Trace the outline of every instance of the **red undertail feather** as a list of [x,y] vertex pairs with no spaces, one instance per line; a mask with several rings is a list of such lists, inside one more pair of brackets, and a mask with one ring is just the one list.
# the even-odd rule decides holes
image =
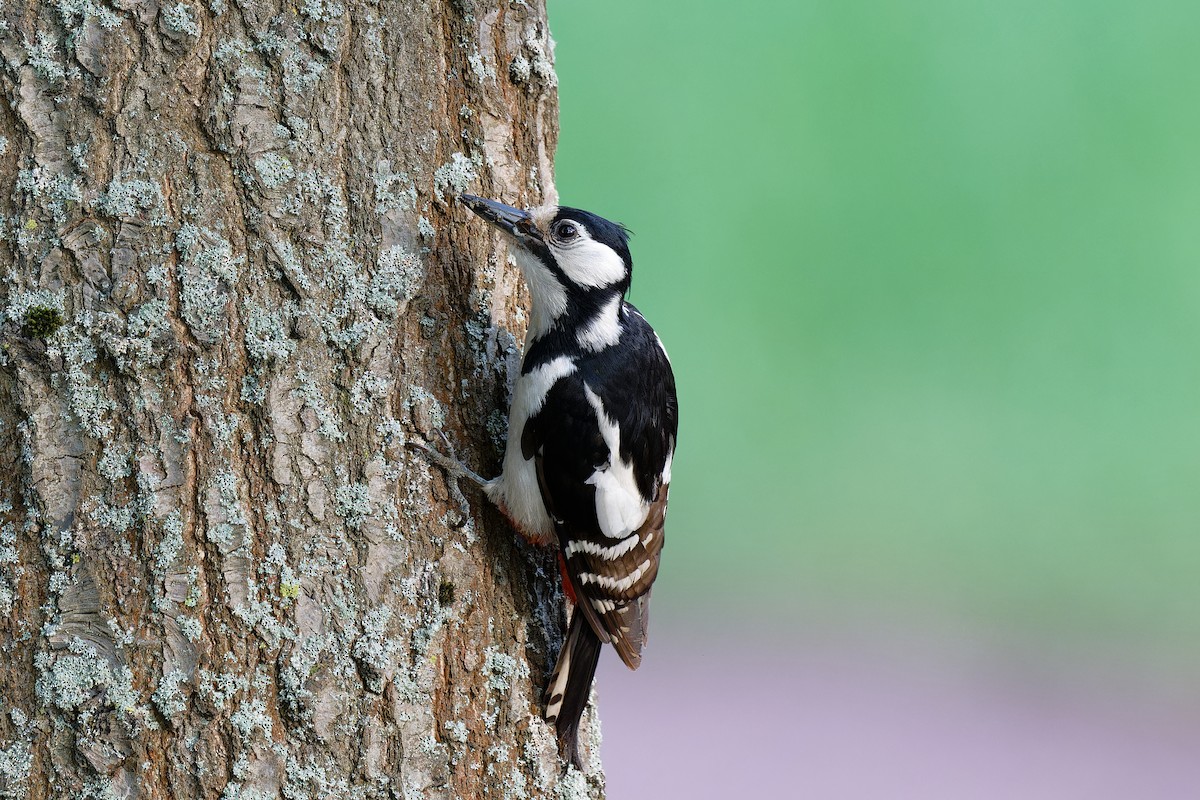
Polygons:
[[567,563],[564,555],[560,551],[558,556],[562,585],[564,593],[573,606],[578,603],[577,596],[572,582],[570,578]]

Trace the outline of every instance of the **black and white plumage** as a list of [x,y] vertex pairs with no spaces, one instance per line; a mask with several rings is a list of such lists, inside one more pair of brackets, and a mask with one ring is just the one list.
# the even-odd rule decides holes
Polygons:
[[521,373],[515,385],[502,475],[481,483],[487,495],[531,542],[559,547],[566,586],[577,600],[566,640],[547,689],[545,717],[555,724],[559,742],[578,764],[577,729],[587,701],[602,644],[611,644],[628,667],[637,669],[646,640],[651,587],[658,572],[678,421],[676,390],[670,362],[659,338],[637,309],[623,300],[631,281],[632,263],[625,229],[585,210],[550,205],[527,211],[466,194],[461,202],[508,235],[512,253],[530,288],[532,306]]

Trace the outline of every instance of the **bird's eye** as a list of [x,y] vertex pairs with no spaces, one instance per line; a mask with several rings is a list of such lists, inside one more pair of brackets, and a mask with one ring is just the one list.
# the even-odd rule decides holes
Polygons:
[[578,235],[578,230],[576,226],[569,222],[560,222],[556,228],[556,232],[557,238],[564,241],[568,241],[574,238]]

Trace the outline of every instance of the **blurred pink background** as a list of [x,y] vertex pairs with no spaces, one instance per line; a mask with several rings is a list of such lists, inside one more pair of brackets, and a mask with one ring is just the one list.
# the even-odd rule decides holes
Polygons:
[[[989,644],[874,632],[857,638],[846,635],[769,640],[760,632],[687,637],[659,629],[640,670],[631,673],[614,657],[602,658],[597,684],[604,734],[602,750],[610,799],[759,797],[859,800],[866,798],[1084,800],[1151,798],[1200,798],[1200,708],[1182,678],[1147,681],[1145,669],[1107,675],[1086,665],[1057,662],[1047,652],[997,654]],[[1108,667],[1121,657],[1108,653]]]

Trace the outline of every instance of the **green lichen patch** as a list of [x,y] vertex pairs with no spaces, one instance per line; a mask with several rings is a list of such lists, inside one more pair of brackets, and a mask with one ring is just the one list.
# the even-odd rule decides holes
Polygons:
[[31,306],[25,312],[22,324],[22,334],[28,338],[40,339],[45,340],[54,334],[62,325],[64,321],[62,315],[58,309],[46,306]]

